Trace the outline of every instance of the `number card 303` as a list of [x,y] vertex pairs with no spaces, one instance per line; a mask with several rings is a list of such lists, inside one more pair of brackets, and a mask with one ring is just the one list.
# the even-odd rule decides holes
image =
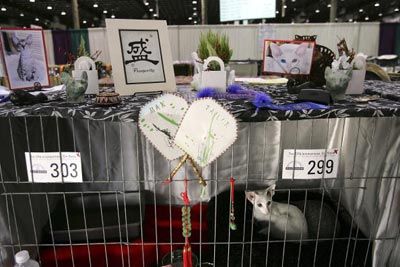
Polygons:
[[80,152],[26,152],[25,155],[27,169],[28,179],[30,182],[39,183],[82,183],[82,172]]
[[312,179],[333,178],[337,177],[339,158],[339,149],[285,149],[283,155],[282,179]]

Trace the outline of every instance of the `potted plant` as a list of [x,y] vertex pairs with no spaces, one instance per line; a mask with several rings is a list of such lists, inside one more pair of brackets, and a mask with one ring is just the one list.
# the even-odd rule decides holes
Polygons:
[[[231,58],[234,51],[230,48],[228,35],[224,34],[217,33],[210,30],[206,33],[201,33],[197,53],[200,59],[203,61],[211,56],[216,56],[222,59],[225,65],[227,65]],[[209,67],[209,70],[219,70],[219,65],[212,62]]]

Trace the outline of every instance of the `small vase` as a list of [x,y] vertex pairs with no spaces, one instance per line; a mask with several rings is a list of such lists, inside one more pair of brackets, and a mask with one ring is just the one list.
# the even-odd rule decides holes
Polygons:
[[344,100],[347,87],[352,77],[352,69],[346,70],[333,70],[329,67],[328,66],[325,70],[326,88],[330,93],[333,99],[337,101]]

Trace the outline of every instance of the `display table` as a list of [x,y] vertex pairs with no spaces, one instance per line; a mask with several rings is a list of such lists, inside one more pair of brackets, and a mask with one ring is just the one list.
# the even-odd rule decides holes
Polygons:
[[[230,176],[236,177],[238,187],[264,186],[272,181],[277,181],[277,187],[283,190],[312,188],[326,192],[344,206],[353,217],[355,225],[369,238],[375,266],[384,266],[390,255],[397,255],[397,251],[391,251],[398,239],[400,214],[396,211],[400,202],[400,185],[397,181],[400,155],[400,102],[388,98],[388,87],[394,93],[399,84],[367,81],[365,90],[369,94],[378,94],[383,97],[368,103],[358,102],[352,97],[325,110],[279,111],[262,109],[258,111],[246,100],[219,100],[239,121],[238,138],[233,146],[216,161],[202,170],[204,177],[208,182],[203,201],[228,188]],[[91,98],[84,105],[69,104],[64,101],[64,94],[53,95],[53,100],[45,104],[17,107],[9,103],[0,105],[0,137],[1,143],[0,164],[1,175],[0,184],[0,239],[3,245],[33,244],[42,242],[32,232],[33,222],[22,218],[34,216],[35,229],[39,230],[47,223],[48,210],[54,203],[51,198],[45,203],[47,193],[63,196],[83,192],[113,192],[118,194],[133,191],[156,193],[151,200],[156,204],[182,204],[180,194],[183,190],[182,178],[186,171],[181,168],[170,187],[162,183],[178,162],[164,159],[141,134],[136,124],[140,108],[155,96],[147,95],[132,97],[123,97],[120,105],[105,108],[96,106]],[[27,180],[24,152],[74,151],[81,152],[83,179],[83,184],[31,184]],[[338,148],[340,152],[338,175],[336,179],[304,180],[281,180],[282,156],[284,149],[320,149]],[[292,102],[296,95],[288,95],[284,87],[278,86],[263,87],[259,86],[251,89],[267,91],[278,104]],[[189,183],[189,197],[195,202],[200,200],[200,190],[196,180]],[[195,95],[186,87],[179,87],[180,94],[191,102]],[[8,247],[7,254],[12,256],[12,250]],[[190,170],[189,177],[194,177]],[[11,228],[7,224],[10,220]]]
[[[248,101],[242,100],[217,100],[222,104],[240,121],[245,122],[256,122],[276,120],[289,120],[333,118],[358,117],[383,117],[400,116],[400,96],[398,89],[400,83],[386,83],[378,81],[367,81],[365,85],[365,90],[368,95],[375,94],[382,96],[382,98],[368,103],[364,102],[358,102],[353,96],[347,96],[346,100],[332,105],[329,109],[323,110],[278,111],[262,109],[255,115],[256,108]],[[93,98],[88,98],[87,102],[83,104],[71,104],[65,103],[65,94],[56,94],[51,97],[51,101],[47,103],[28,106],[17,107],[10,103],[0,105],[0,117],[17,116],[53,116],[61,118],[69,118],[121,122],[136,122],[141,107],[147,102],[156,96],[152,95],[142,95],[122,97],[122,103],[116,106],[110,107],[97,107]],[[263,91],[271,95],[276,104],[280,104],[293,103],[297,96],[288,94],[285,86],[250,86],[245,86],[250,89]],[[191,91],[189,86],[181,86],[177,89],[183,97],[190,101],[195,100],[195,93]]]

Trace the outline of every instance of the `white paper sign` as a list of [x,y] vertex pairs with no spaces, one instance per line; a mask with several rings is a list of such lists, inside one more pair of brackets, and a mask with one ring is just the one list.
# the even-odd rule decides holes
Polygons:
[[337,174],[339,159],[339,149],[296,149],[296,155],[294,149],[285,149],[283,155],[282,179],[311,179],[332,178],[336,178]]
[[60,159],[60,152],[25,152],[25,157],[28,176],[28,181],[36,183],[59,183],[63,182],[70,183],[80,183],[83,181],[82,176],[81,157],[79,152],[61,152],[62,157]]
[[202,99],[194,102],[188,109],[175,138],[175,143],[183,150],[197,163],[202,167],[204,167],[209,164],[217,158],[229,148],[233,144],[237,137],[237,123],[234,117],[220,105],[215,101],[211,99]]

